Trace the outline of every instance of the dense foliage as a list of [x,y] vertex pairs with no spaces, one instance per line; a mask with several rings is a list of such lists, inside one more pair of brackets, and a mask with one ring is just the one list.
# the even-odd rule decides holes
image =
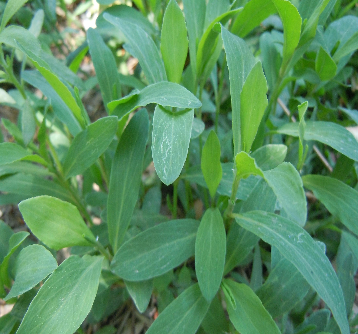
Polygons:
[[[83,2],[10,0],[1,3],[0,48],[0,103],[18,116],[3,118],[0,142],[0,205],[17,204],[27,228],[16,233],[0,220],[0,298],[14,306],[11,312],[0,318],[0,334],[128,333],[171,334],[209,333],[276,334],[355,333],[358,319],[353,309],[356,288],[354,278],[358,265],[358,143],[356,138],[358,118],[358,57],[354,53],[358,46],[357,1],[339,0],[148,0]],[[94,98],[100,93],[103,113],[92,113]],[[94,28],[82,28],[85,18],[96,19]],[[70,254],[62,263],[55,255],[62,254],[68,247]]]

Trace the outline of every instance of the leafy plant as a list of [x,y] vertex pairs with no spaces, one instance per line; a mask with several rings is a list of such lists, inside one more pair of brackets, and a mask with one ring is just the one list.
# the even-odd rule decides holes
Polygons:
[[[354,277],[358,266],[357,187],[358,142],[346,127],[358,125],[357,98],[352,95],[357,76],[358,21],[355,1],[333,0],[241,0],[126,1],[127,5],[102,0],[96,26],[87,30],[85,41],[61,62],[51,52],[52,39],[45,38],[53,33],[56,4],[49,0],[42,10],[37,2],[29,4],[22,0],[9,0],[3,7],[0,29],[0,52],[1,80],[5,88],[0,90],[0,102],[19,111],[16,125],[3,117],[2,126],[12,140],[0,142],[0,204],[17,204],[29,231],[16,233],[0,220],[0,297],[15,307],[0,319],[1,333],[83,333],[97,324],[104,327],[98,333],[115,333],[124,329],[110,321],[124,313],[145,320],[147,333],[353,333],[358,323],[353,307],[355,290]],[[87,112],[83,97],[98,85],[103,102],[104,116],[96,120]],[[29,26],[16,24],[17,16],[25,8],[33,16]],[[81,72],[80,66],[85,57],[92,60],[96,77]],[[55,252],[69,247],[71,255],[58,265]],[[131,76],[123,71],[129,58],[139,62]],[[149,306],[160,313],[153,323],[148,311]],[[73,19],[64,2],[60,6]]]

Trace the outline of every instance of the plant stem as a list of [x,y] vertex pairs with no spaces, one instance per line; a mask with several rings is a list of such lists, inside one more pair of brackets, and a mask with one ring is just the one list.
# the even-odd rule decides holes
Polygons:
[[230,198],[228,202],[228,205],[224,213],[224,219],[226,220],[231,219],[231,216],[235,205],[236,199],[236,195],[238,190],[239,184],[241,179],[236,176],[235,177],[234,182],[233,182],[231,194]]
[[112,261],[112,256],[104,247],[98,240],[94,240],[85,236],[83,237],[92,244],[96,249],[110,261]]

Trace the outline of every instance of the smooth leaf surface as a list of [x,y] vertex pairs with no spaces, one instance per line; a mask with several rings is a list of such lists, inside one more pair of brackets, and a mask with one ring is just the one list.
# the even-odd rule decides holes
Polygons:
[[263,306],[260,300],[251,289],[251,288],[244,284],[240,284],[226,278],[223,282],[223,288],[230,320],[238,331],[242,333],[263,334],[269,333],[272,334],[280,334],[280,331],[271,316]]
[[320,247],[305,230],[293,222],[285,218],[273,214],[260,211],[256,211],[236,216],[236,220],[239,225],[250,231],[277,248],[283,256],[293,264],[307,281],[317,292],[331,310],[343,334],[349,334],[349,327],[346,315],[345,306],[342,290],[337,277],[330,262]]
[[250,72],[242,88],[240,99],[240,116],[242,148],[245,152],[250,152],[252,144],[254,140],[262,118],[268,103],[266,94],[267,90],[267,85],[260,61],[254,65],[254,66]]
[[212,130],[209,135],[202,150],[201,167],[205,181],[209,189],[210,195],[213,198],[220,183],[222,176],[222,167],[220,161],[220,157],[221,153],[220,148],[220,143],[219,139],[214,131]]
[[261,147],[255,151],[250,155],[254,158],[257,165],[262,171],[270,170],[276,167],[283,162],[287,154],[287,146],[280,144],[270,144]]
[[146,230],[123,244],[115,255],[110,267],[114,273],[126,280],[131,281],[142,281],[159,276],[176,267],[190,257],[194,255],[195,249],[195,240],[198,227],[198,222],[191,219],[182,219],[162,223]]
[[57,262],[49,251],[44,247],[40,245],[30,245],[22,250],[17,257],[15,267],[15,281],[9,293],[4,300],[5,301],[24,293],[35,286],[53,272],[57,267]]
[[317,73],[322,81],[331,80],[336,74],[337,70],[337,66],[336,64],[329,54],[321,47],[318,52],[317,55],[315,65],[315,69]]
[[350,54],[357,50],[358,46],[358,33],[353,34],[350,39],[343,45],[343,44],[338,48],[333,57],[333,60],[337,62],[342,58],[349,54]]
[[202,295],[198,284],[195,284],[187,289],[168,306],[165,309],[159,316],[151,326],[147,332],[147,334],[180,334],[184,333],[189,334],[195,334],[210,305]]
[[126,232],[137,201],[143,169],[143,160],[146,144],[148,139],[149,123],[148,114],[146,110],[142,109],[135,114],[125,129],[118,144],[112,163],[112,165],[107,206],[107,219],[109,239],[115,253],[123,241]]
[[[357,141],[351,133],[343,127],[335,123],[319,121],[307,121],[305,129],[305,140],[315,140],[330,146],[339,152],[345,155],[355,161],[358,161],[358,145]],[[278,129],[277,132],[297,137],[299,136],[299,131],[297,123],[288,123]]]
[[316,198],[322,202],[332,214],[338,218],[347,228],[357,235],[358,235],[358,228],[356,218],[358,215],[358,192],[354,189],[342,182],[334,178],[318,175],[307,175],[303,177],[303,183],[305,187],[313,192]]
[[152,280],[149,280],[145,281],[137,282],[125,281],[126,287],[137,308],[140,313],[143,313],[147,308],[151,298],[153,287],[153,282]]
[[91,257],[86,255],[82,259],[76,256],[72,256],[65,260],[53,273],[41,288],[33,300],[16,334],[71,334],[75,332],[84,320],[91,309],[93,302],[97,292],[103,257]]
[[190,92],[182,86],[175,83],[167,82],[162,82],[153,84],[146,87],[138,93],[133,93],[119,100],[113,101],[108,105],[112,115],[115,115],[121,118],[127,114],[140,106],[145,106],[151,103],[159,104],[165,107],[171,107],[187,109],[197,108],[201,107],[201,102]]
[[27,1],[28,0],[11,0],[7,1],[5,9],[2,16],[1,25],[1,30],[3,29],[11,18]]
[[77,208],[71,204],[49,196],[39,196],[22,201],[19,205],[20,211],[26,223],[34,235],[45,244],[52,249],[57,250],[67,247],[76,246],[91,246],[92,244],[84,238],[86,237],[94,241],[96,239],[84,222]]
[[172,183],[178,178],[183,167],[187,156],[189,146],[194,115],[194,110],[186,111],[187,112],[174,113],[164,110],[159,105],[154,110],[152,140],[152,156],[156,172],[158,176],[164,184],[168,185]]
[[161,35],[161,45],[160,47],[168,79],[170,82],[180,83],[185,61],[187,56],[188,46],[187,30],[185,20],[182,12],[175,0],[171,0],[166,9],[164,14]]
[[245,179],[251,175],[257,175],[263,177],[264,177],[264,175],[260,168],[257,165],[254,159],[247,154],[247,153],[242,151],[238,154],[237,154],[235,158],[236,170],[236,177],[240,179]]
[[114,138],[117,129],[118,121],[117,117],[113,116],[108,117],[104,117],[98,120],[94,123],[90,125],[76,136],[70,146],[64,161],[63,165],[65,177],[68,178],[82,173],[94,163],[106,150]]
[[0,143],[0,165],[5,165],[22,159],[30,155],[31,155],[27,150],[17,144],[8,142],[3,142],[5,143]]
[[150,85],[154,83],[167,80],[165,69],[157,47],[151,37],[139,26],[121,18],[105,13],[103,17],[106,20],[122,31],[129,43],[134,53],[133,55],[137,58]]
[[224,270],[226,250],[226,234],[223,220],[220,211],[217,209],[209,209],[204,213],[199,226],[195,243],[195,269],[200,289],[205,299],[209,302],[213,299],[219,289]]

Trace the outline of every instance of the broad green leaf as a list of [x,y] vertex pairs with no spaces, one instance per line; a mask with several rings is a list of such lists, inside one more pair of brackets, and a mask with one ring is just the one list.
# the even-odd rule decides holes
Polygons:
[[22,159],[31,155],[32,154],[25,149],[17,144],[8,142],[3,142],[5,143],[0,143],[0,165],[5,165]]
[[16,104],[16,102],[14,98],[7,92],[4,89],[0,88],[0,104]]
[[175,113],[165,110],[158,105],[154,110],[152,140],[152,156],[156,172],[158,176],[164,184],[168,185],[172,183],[178,178],[183,167],[187,156],[190,141],[192,125],[194,116],[194,110],[186,111]]
[[194,139],[200,136],[200,134],[202,134],[205,129],[205,123],[201,120],[195,117],[193,120],[193,123],[191,133],[191,139]]
[[358,46],[358,32],[351,36],[351,38],[343,45],[342,43],[340,46],[334,54],[333,59],[333,60],[337,62],[342,58],[347,55],[352,53],[357,50]]
[[260,61],[254,65],[254,66],[250,72],[242,88],[240,99],[240,116],[242,148],[245,152],[250,152],[252,144],[254,140],[262,118],[268,103],[266,94],[267,90],[267,85]]
[[243,38],[253,29],[257,26],[265,19],[278,11],[272,1],[262,0],[250,0],[244,7],[242,11],[236,18],[232,25],[231,32]]
[[[8,269],[10,258],[12,255],[18,248],[25,239],[29,236],[28,232],[23,231],[14,234],[10,237],[9,241],[9,245],[7,254],[4,258],[0,266],[0,283],[1,287],[4,285],[10,287],[11,282],[9,276]],[[5,296],[0,296],[3,297]]]
[[220,161],[220,157],[221,153],[220,148],[220,142],[215,132],[212,130],[209,135],[202,150],[201,167],[205,181],[208,186],[211,198],[213,198],[220,183],[222,176],[222,167]]
[[225,296],[229,318],[237,330],[241,333],[260,334],[264,334],[268,333],[273,334],[280,334],[280,331],[272,318],[262,304],[260,300],[251,289],[251,288],[244,284],[237,283],[231,280],[225,279],[223,282],[222,286]]
[[5,9],[2,16],[0,31],[3,30],[3,29],[12,17],[27,1],[28,0],[11,0],[7,1]]
[[10,313],[3,315],[0,318],[0,322],[1,334],[12,334],[15,326],[15,330],[18,325],[18,319],[15,317]]
[[71,334],[75,332],[84,320],[91,308],[97,292],[103,257],[93,257],[86,255],[82,258],[72,256],[65,260],[53,273],[46,281],[37,294],[31,303],[27,312],[25,315],[19,328],[16,334]]
[[14,233],[10,227],[1,220],[0,221],[0,264],[8,253],[9,245],[9,241],[11,237]]
[[92,246],[91,242],[85,239],[85,237],[92,240],[96,239],[84,222],[77,208],[71,204],[49,196],[39,196],[22,201],[19,205],[20,211],[27,225],[35,236],[50,248],[57,250],[67,247],[76,246]]
[[256,292],[257,295],[261,300],[264,306],[271,315],[271,316],[275,318],[289,311],[304,298],[308,291],[310,286],[293,264],[291,264],[287,259],[281,259],[277,265],[273,268],[264,284]]
[[302,20],[300,15],[298,11],[294,5],[290,1],[286,0],[271,0],[275,5],[280,16],[283,24],[284,35],[283,56],[283,64],[286,64],[293,54],[300,40],[301,28]]
[[137,201],[143,169],[143,159],[148,138],[149,124],[148,114],[146,110],[142,109],[135,114],[125,129],[118,144],[112,163],[107,209],[107,219],[109,238],[111,244],[115,253],[123,241],[126,232]]
[[270,144],[261,147],[255,151],[250,155],[254,158],[257,165],[262,171],[265,171],[276,167],[283,162],[286,156],[287,152],[287,146],[280,144]]
[[197,50],[198,44],[201,39],[203,33],[205,18],[206,8],[206,4],[205,0],[183,0],[185,18],[188,32],[189,42],[189,52],[190,56],[191,68],[195,78],[197,65],[196,66]]
[[30,245],[22,250],[17,257],[15,267],[15,281],[9,293],[4,300],[5,301],[24,293],[35,286],[43,280],[57,268],[57,262],[49,251],[41,245]]
[[159,276],[176,267],[189,258],[194,255],[196,233],[199,225],[197,221],[190,219],[182,219],[162,223],[146,230],[123,244],[115,255],[111,264],[111,268],[114,273],[126,280],[131,281],[142,281]]
[[336,75],[337,67],[336,63],[334,61],[328,53],[321,47],[320,48],[317,54],[315,65],[315,69],[317,73],[322,81],[331,80]]
[[[309,141],[314,140],[326,144],[330,146],[339,152],[345,155],[353,160],[358,161],[358,145],[357,141],[351,133],[343,127],[335,123],[319,121],[316,122],[312,121],[307,121],[305,129],[305,140]],[[297,123],[288,123],[278,129],[276,132],[297,137],[299,136],[299,131]]]
[[108,107],[112,115],[115,115],[121,118],[140,106],[145,106],[152,103],[161,105],[165,107],[168,106],[178,108],[192,109],[201,107],[201,102],[195,96],[182,86],[175,83],[167,82],[162,82],[156,83],[148,86],[139,92],[135,92],[119,100],[113,101],[108,104]]
[[73,199],[69,191],[53,181],[48,180],[42,177],[34,175],[29,175],[25,170],[24,173],[20,173],[4,178],[0,180],[0,191],[21,195],[23,200],[24,199],[31,197],[43,195],[47,195],[57,197],[70,202],[73,202]]
[[205,299],[209,302],[213,299],[219,289],[224,270],[226,250],[226,236],[224,224],[220,211],[217,209],[208,209],[202,218],[198,229],[195,244],[195,269],[200,289]]
[[336,179],[319,175],[307,175],[302,178],[304,186],[313,192],[316,198],[318,198],[325,205],[332,215],[336,216],[344,225],[358,236],[358,228],[356,218],[358,214],[358,192],[354,189],[342,182]]
[[297,170],[289,163],[284,162],[275,168],[264,172],[264,177],[266,181],[270,186],[274,192],[283,209],[289,218],[297,223],[301,226],[304,226],[307,216],[307,206],[305,194],[303,189],[302,180]]
[[195,334],[203,319],[210,305],[202,295],[198,284],[195,284],[187,289],[168,306],[165,309],[154,322],[146,333],[149,334]]
[[117,66],[112,52],[107,46],[104,42],[101,36],[97,30],[91,28],[87,30],[87,39],[91,56],[100,88],[103,99],[104,105],[108,112],[107,104],[111,101],[120,97],[120,85]]
[[264,175],[262,171],[257,165],[254,159],[247,154],[247,153],[243,151],[236,155],[235,159],[236,169],[236,177],[239,179],[245,179],[251,175],[257,175],[263,177],[264,177]]
[[235,215],[237,223],[246,229],[254,233],[268,243],[276,247],[284,257],[292,263],[300,272],[307,281],[317,292],[331,310],[343,334],[349,334],[349,329],[342,290],[336,275],[329,260],[320,247],[311,237],[306,231],[295,223],[285,218],[270,213],[259,211],[255,211],[241,215]]
[[226,316],[218,294],[212,301],[208,310],[200,326],[205,330],[206,333],[215,334],[222,334],[229,331],[229,322],[226,317]]
[[21,127],[23,138],[23,140],[26,147],[32,140],[35,134],[36,130],[36,120],[34,111],[30,104],[30,103],[27,99],[21,109]]
[[31,19],[31,24],[28,30],[36,37],[38,37],[40,34],[42,29],[45,13],[44,15],[44,10],[40,9],[38,9],[35,13],[32,20]]
[[185,61],[187,56],[188,46],[187,30],[185,20],[182,12],[175,0],[171,0],[166,9],[164,14],[161,35],[161,45],[160,47],[168,80],[176,83],[180,83]]
[[208,0],[207,3],[205,14],[204,30],[208,28],[213,21],[223,14],[229,11],[231,6],[230,0],[223,0],[219,2],[215,0]]
[[125,281],[126,287],[137,308],[140,313],[143,313],[147,308],[151,298],[153,287],[153,281],[151,280],[146,280],[148,281],[133,282],[129,281]]
[[358,125],[358,110],[353,109],[349,109],[341,107],[338,107],[339,110],[343,112],[347,115]]
[[232,124],[234,148],[234,156],[242,150],[242,142],[241,133],[242,129],[241,122],[241,104],[240,97],[243,86],[249,74],[256,63],[256,61],[245,41],[232,34],[226,29],[223,26],[221,32],[227,59],[227,62],[229,70],[230,86],[232,109]]
[[121,18],[105,13],[103,17],[109,22],[122,31],[129,43],[134,55],[138,60],[149,83],[152,84],[156,82],[165,81],[167,80],[165,69],[157,47],[151,37],[141,27]]
[[114,138],[117,129],[118,121],[117,117],[113,116],[105,117],[98,120],[94,123],[90,125],[76,136],[70,146],[64,161],[63,167],[65,176],[67,178],[83,173],[90,166],[101,156],[111,143]]

